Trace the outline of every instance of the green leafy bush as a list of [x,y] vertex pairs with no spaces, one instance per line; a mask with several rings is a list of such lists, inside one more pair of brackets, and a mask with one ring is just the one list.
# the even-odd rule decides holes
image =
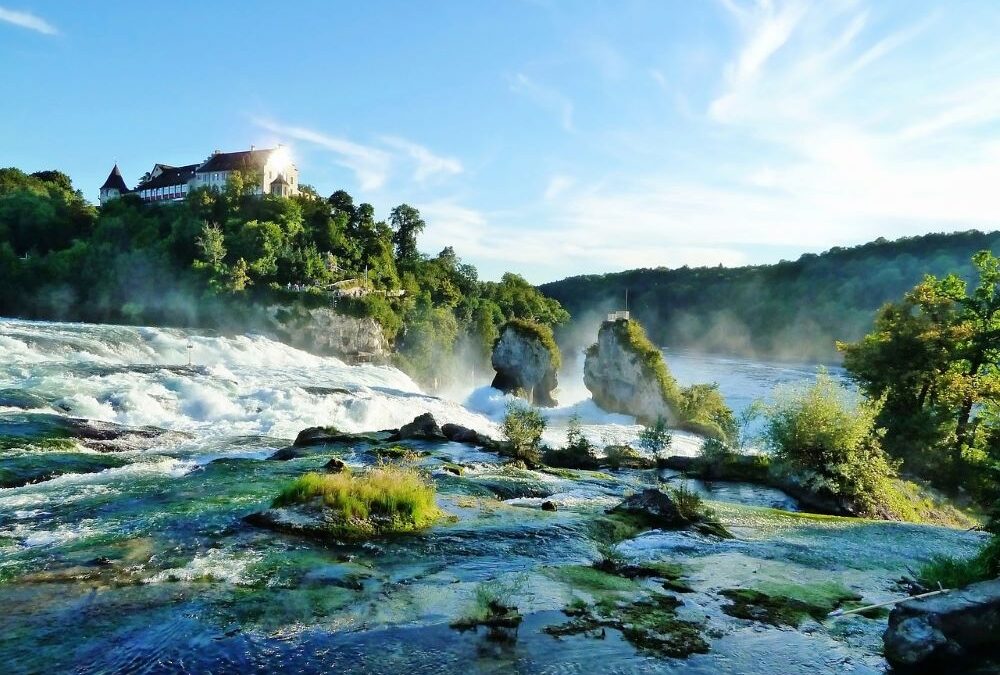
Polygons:
[[584,436],[579,415],[574,414],[568,419],[567,434],[567,442],[565,447],[557,449],[547,449],[542,458],[545,464],[555,467],[585,469],[595,469],[599,467],[600,463],[595,451],[594,445]]
[[764,440],[778,462],[787,469],[804,477],[807,485],[818,491],[825,491],[852,501],[861,515],[874,516],[893,516],[890,506],[895,496],[891,481],[896,472],[881,448],[874,424],[877,408],[866,401],[859,402],[825,372],[819,372],[814,384],[807,388],[786,388],[777,390],[775,402],[766,408]]
[[537,409],[518,402],[511,402],[507,406],[505,415],[501,424],[501,432],[504,438],[510,445],[514,457],[521,460],[530,465],[536,465],[540,462],[541,456],[539,446],[542,435],[546,427],[546,422]]
[[672,435],[668,429],[666,420],[662,417],[658,417],[654,424],[645,426],[639,435],[638,445],[644,450],[656,456],[658,456],[670,447],[672,439]]
[[735,453],[726,443],[714,438],[707,438],[702,444],[699,449],[699,456],[710,462],[722,462]]

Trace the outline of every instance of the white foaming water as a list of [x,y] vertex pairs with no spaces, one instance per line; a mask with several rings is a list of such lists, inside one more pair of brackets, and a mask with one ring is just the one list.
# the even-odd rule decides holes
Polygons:
[[[452,402],[423,394],[410,378],[396,368],[369,365],[349,366],[336,358],[316,356],[260,336],[214,337],[168,329],[0,320],[0,342],[5,358],[0,365],[0,388],[24,388],[49,399],[60,413],[133,426],[149,425],[188,432],[205,444],[221,437],[254,436],[292,438],[304,427],[329,424],[353,432],[398,427],[424,412],[432,412],[440,422],[455,422],[490,432],[496,430],[489,420]],[[186,368],[189,350],[194,368]]]

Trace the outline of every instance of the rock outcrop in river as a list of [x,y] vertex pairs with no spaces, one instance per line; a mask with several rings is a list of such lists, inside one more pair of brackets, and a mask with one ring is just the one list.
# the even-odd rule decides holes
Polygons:
[[889,617],[889,625],[884,637],[885,656],[889,662],[899,669],[929,668],[934,667],[944,668],[953,666],[957,659],[968,659],[981,656],[988,651],[994,656],[1000,651],[1000,579],[971,585],[949,593],[904,603],[894,608]]
[[338,313],[332,309],[323,307],[308,309],[299,306],[289,307],[273,307],[269,309],[274,332],[285,342],[297,348],[320,354],[329,354],[351,361],[382,361],[388,358],[391,352],[391,347],[380,325],[372,318],[360,318]]
[[497,373],[492,383],[493,387],[504,392],[520,396],[539,406],[552,407],[557,404],[552,395],[557,385],[557,371],[560,365],[560,354],[553,337],[551,329],[528,321],[511,320],[503,328],[492,353],[492,364]]
[[676,406],[680,396],[676,382],[667,370],[661,354],[650,342],[638,322],[625,319],[606,321],[600,327],[597,342],[587,350],[584,368],[584,382],[598,406],[607,411],[633,415],[640,423],[651,424],[661,417],[674,426],[681,420]]

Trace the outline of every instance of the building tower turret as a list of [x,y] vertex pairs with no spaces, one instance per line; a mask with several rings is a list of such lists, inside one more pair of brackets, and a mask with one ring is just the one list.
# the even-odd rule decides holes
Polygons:
[[117,164],[115,164],[107,179],[100,188],[99,199],[101,205],[118,198],[129,191]]

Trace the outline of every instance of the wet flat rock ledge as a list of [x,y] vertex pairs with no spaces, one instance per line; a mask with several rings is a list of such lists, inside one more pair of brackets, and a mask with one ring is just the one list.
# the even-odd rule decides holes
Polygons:
[[955,672],[956,661],[971,664],[982,658],[997,658],[1000,654],[1000,579],[979,583],[942,595],[901,604],[891,611],[888,628],[884,637],[885,656],[898,672]]

